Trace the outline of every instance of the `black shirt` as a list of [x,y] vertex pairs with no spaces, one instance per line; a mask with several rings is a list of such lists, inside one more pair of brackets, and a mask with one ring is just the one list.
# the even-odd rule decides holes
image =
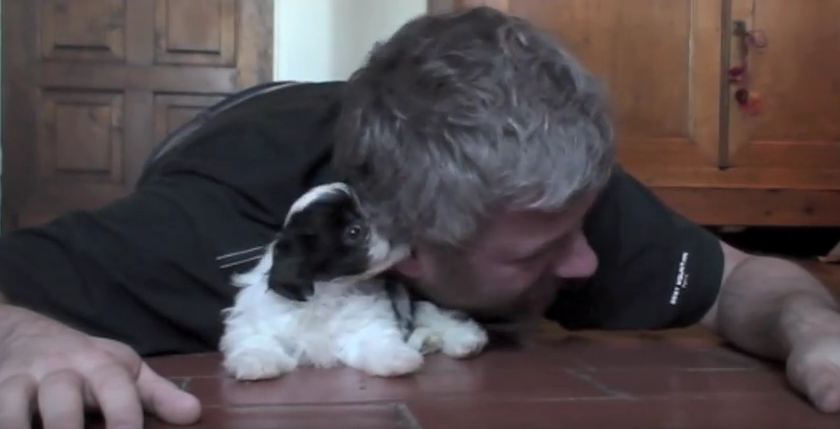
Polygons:
[[[0,238],[0,289],[12,303],[35,310],[94,335],[125,341],[143,355],[215,350],[222,330],[221,309],[230,306],[237,290],[228,282],[231,275],[251,268],[282,222],[291,203],[309,187],[333,180],[329,169],[333,125],[339,111],[342,82],[284,86],[268,85],[227,100],[190,123],[154,154],[134,193],[97,211],[70,213],[42,227],[16,231]],[[688,325],[699,320],[717,298],[724,260],[717,238],[668,209],[638,182],[618,168],[585,222],[585,232],[600,262],[593,279],[560,295],[546,315],[568,328],[657,329]]]

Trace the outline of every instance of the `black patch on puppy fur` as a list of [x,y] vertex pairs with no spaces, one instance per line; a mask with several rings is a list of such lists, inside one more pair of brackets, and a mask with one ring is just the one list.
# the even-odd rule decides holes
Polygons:
[[411,289],[408,286],[407,282],[395,273],[387,273],[382,276],[385,283],[385,288],[392,304],[392,309],[404,339],[407,339],[414,330],[414,303],[415,299],[412,295]]
[[368,269],[369,261],[368,251],[370,231],[353,197],[340,189],[320,196],[313,202],[298,212],[292,214],[283,231],[278,235],[274,250],[272,267],[269,274],[268,286],[283,297],[295,300],[304,300],[313,294],[314,281],[325,281],[347,276],[362,274]]

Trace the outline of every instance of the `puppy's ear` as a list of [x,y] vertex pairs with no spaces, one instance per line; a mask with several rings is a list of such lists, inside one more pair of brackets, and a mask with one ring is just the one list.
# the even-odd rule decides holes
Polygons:
[[281,233],[277,237],[273,252],[273,263],[269,273],[268,284],[269,288],[287,299],[298,301],[306,301],[314,292],[314,281],[306,268],[306,264],[304,248],[291,237]]

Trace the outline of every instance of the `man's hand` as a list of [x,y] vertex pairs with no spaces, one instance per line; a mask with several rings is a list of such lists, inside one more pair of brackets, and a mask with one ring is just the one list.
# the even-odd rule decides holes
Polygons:
[[198,400],[152,371],[131,348],[118,342],[89,336],[35,313],[19,308],[0,305],[0,429],[30,429],[33,411],[39,411],[45,429],[60,428],[82,428],[85,409],[99,409],[104,416],[108,428],[143,428],[143,410],[157,416],[168,423],[189,424],[198,420],[201,410]]
[[781,309],[780,327],[783,334],[785,345],[789,352],[786,364],[786,369],[789,381],[798,390],[808,397],[815,406],[822,411],[832,413],[840,411],[840,316],[833,305],[818,297],[807,294],[792,294],[785,299]]
[[840,411],[840,336],[835,337],[822,337],[801,343],[792,352],[787,362],[787,374],[790,381],[793,386],[808,397],[815,406],[823,412],[832,413]]

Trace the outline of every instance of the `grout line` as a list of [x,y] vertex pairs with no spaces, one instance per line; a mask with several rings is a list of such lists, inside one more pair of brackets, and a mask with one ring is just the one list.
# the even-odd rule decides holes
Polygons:
[[625,392],[608,386],[597,380],[589,374],[578,371],[574,369],[566,369],[566,372],[579,379],[587,382],[607,394],[619,399],[635,399],[635,397]]
[[397,413],[402,417],[401,421],[407,423],[407,429],[423,429],[416,417],[411,411],[408,407],[405,402],[401,402],[396,405]]

